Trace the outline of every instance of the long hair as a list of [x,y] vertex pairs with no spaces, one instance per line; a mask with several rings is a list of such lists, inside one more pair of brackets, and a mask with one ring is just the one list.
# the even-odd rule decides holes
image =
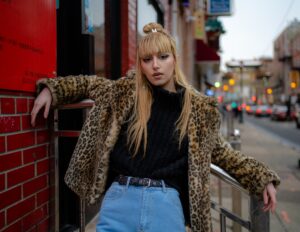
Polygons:
[[143,144],[144,156],[146,152],[147,142],[147,123],[151,115],[152,95],[152,89],[151,85],[144,74],[142,73],[141,66],[141,59],[150,55],[157,53],[171,53],[175,58],[174,77],[175,85],[185,88],[185,91],[183,99],[183,105],[181,113],[176,123],[176,130],[179,131],[179,148],[181,143],[187,132],[188,121],[191,108],[191,97],[192,93],[190,85],[187,82],[179,66],[175,40],[164,30],[160,24],[154,23],[150,23],[143,27],[143,30],[146,34],[140,41],[137,48],[136,67],[136,93],[134,106],[132,115],[129,121],[127,143],[130,149],[135,157],[141,146]]

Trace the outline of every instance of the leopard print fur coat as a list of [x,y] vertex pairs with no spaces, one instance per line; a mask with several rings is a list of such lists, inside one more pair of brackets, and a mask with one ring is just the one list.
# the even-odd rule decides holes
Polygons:
[[[38,82],[39,87],[46,86],[50,89],[53,97],[52,105],[55,106],[78,101],[85,98],[94,99],[94,104],[85,122],[65,176],[65,182],[74,192],[92,204],[100,199],[105,190],[109,163],[109,155],[117,140],[122,125],[133,107],[135,96],[135,87],[134,72],[130,72],[125,78],[114,81],[94,76],[73,76],[51,79],[43,79]],[[211,231],[210,192],[210,164],[213,163],[222,168],[235,178],[252,194],[261,194],[267,183],[272,182],[277,186],[280,181],[278,175],[263,164],[234,150],[222,137],[219,130],[220,122],[220,117],[215,100],[195,92],[191,100],[192,107],[188,127],[188,175],[191,228],[192,232],[206,232]]]

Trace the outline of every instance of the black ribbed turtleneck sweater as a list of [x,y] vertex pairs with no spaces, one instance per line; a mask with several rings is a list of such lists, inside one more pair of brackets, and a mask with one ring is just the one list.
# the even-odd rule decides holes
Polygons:
[[121,129],[120,134],[115,146],[110,155],[110,164],[109,179],[110,183],[117,175],[123,175],[139,177],[145,177],[155,179],[162,179],[169,185],[175,188],[179,191],[183,205],[186,212],[186,200],[183,200],[187,193],[188,145],[187,135],[183,140],[179,150],[179,134],[176,130],[176,122],[180,115],[182,109],[183,99],[185,89],[181,88],[176,92],[170,92],[159,87],[153,87],[153,102],[151,108],[151,115],[148,121],[147,126],[148,133],[146,153],[144,157],[142,145],[134,159],[127,145],[127,133],[128,123],[123,124]]

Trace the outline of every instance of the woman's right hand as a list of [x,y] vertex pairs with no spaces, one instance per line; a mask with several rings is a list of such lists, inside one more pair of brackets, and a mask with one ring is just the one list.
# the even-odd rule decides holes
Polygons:
[[36,117],[39,112],[41,109],[41,108],[45,107],[44,112],[44,118],[46,119],[48,116],[52,100],[52,96],[50,91],[46,86],[40,93],[35,100],[33,108],[31,112],[31,124],[34,128],[36,121]]

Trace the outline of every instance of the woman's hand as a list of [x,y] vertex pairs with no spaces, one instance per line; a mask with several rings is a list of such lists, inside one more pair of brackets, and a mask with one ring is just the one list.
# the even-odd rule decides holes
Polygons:
[[277,201],[276,200],[276,190],[273,184],[271,183],[269,183],[265,188],[263,192],[263,196],[264,204],[263,210],[266,211],[271,210],[272,213],[274,213],[276,208]]
[[35,100],[33,108],[31,112],[31,125],[35,127],[36,117],[41,108],[45,107],[44,112],[44,117],[45,119],[48,117],[49,111],[51,104],[52,100],[52,96],[50,91],[46,86],[40,93]]

